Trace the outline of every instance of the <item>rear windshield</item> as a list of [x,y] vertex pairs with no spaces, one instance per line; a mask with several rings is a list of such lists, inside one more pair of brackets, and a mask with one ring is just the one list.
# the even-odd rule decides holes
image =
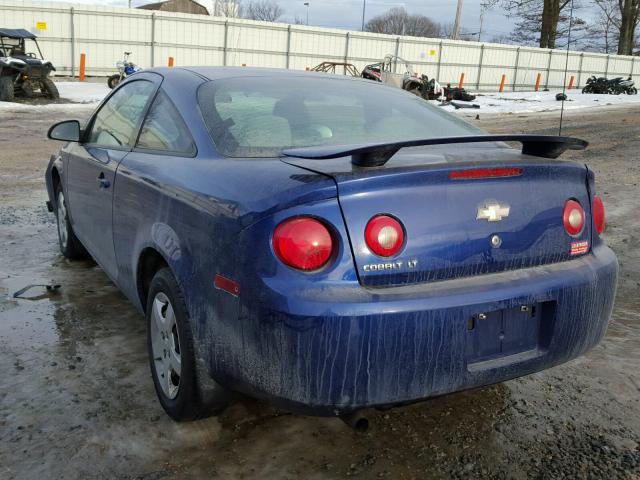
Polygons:
[[284,148],[326,145],[341,145],[388,142],[454,136],[477,135],[480,130],[418,97],[396,88],[388,87],[372,81],[357,81],[313,74],[299,76],[243,77],[212,81],[205,84],[198,90],[198,100],[201,111],[216,147],[223,155],[231,157],[279,157]]

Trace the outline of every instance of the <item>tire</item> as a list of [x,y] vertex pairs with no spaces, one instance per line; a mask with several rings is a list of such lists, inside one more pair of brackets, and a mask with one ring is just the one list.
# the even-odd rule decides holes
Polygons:
[[57,99],[60,97],[59,92],[55,84],[51,79],[47,77],[41,80],[41,92],[47,97],[53,99]]
[[59,184],[55,187],[56,199],[56,214],[58,237],[60,250],[63,256],[70,259],[82,259],[88,256],[87,252],[79,240],[78,240],[68,219],[67,202],[61,185]]
[[110,89],[114,89],[120,82],[120,76],[119,74],[115,74],[111,76],[110,76],[107,81],[108,86]]
[[472,95],[466,92],[460,92],[460,100],[465,101],[474,101],[476,97],[475,95]]
[[628,95],[636,95],[637,93],[637,89],[634,87],[632,87],[628,89],[627,92]]
[[8,76],[0,77],[0,101],[5,101],[9,102],[14,100],[14,86],[12,78]]
[[30,82],[25,82],[20,86],[23,95],[27,98],[33,98],[35,94],[33,87]]
[[407,91],[419,97],[421,96],[421,85],[419,82],[413,81],[409,80],[411,81],[406,81],[403,85],[403,90]]
[[155,388],[160,404],[168,415],[176,421],[187,421],[206,417],[221,411],[228,404],[230,396],[228,391],[204,374],[205,367],[200,362],[196,363],[196,359],[190,319],[181,290],[169,268],[165,267],[159,270],[154,276],[150,284],[146,308],[147,342],[151,372]]

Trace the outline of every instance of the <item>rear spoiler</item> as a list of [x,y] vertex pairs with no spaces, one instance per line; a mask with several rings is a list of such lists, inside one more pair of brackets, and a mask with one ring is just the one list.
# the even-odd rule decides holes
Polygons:
[[537,135],[512,134],[508,135],[486,135],[447,137],[386,143],[322,146],[283,149],[282,154],[289,157],[309,159],[328,159],[351,156],[353,165],[365,167],[374,167],[383,165],[396,153],[403,148],[421,146],[489,142],[522,142],[522,154],[531,155],[546,158],[556,158],[567,150],[584,150],[588,145],[587,141],[572,137]]

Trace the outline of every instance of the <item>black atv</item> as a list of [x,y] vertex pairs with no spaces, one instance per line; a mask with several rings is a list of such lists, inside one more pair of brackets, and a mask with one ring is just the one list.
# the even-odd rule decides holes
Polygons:
[[[35,35],[24,29],[12,29],[0,28],[0,101],[12,101],[14,96],[21,95],[28,98],[33,97],[37,89],[46,97],[54,99],[59,98],[59,93],[55,84],[49,76],[50,72],[56,70],[50,61],[45,61],[36,39]],[[25,47],[25,40],[29,40],[28,47],[35,43],[39,56],[31,52],[27,53]]]

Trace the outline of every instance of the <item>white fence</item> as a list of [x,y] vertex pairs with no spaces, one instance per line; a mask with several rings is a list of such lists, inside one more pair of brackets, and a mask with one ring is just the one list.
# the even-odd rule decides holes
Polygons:
[[[567,51],[483,43],[384,35],[332,29],[142,10],[15,0],[0,0],[0,28],[25,28],[37,34],[43,52],[56,66],[60,75],[77,75],[80,53],[86,53],[86,75],[106,75],[114,72],[114,62],[121,58],[125,50],[133,52],[131,59],[143,68],[167,64],[169,56],[174,57],[176,65],[238,65],[299,69],[309,68],[325,60],[351,62],[361,69],[364,65],[378,61],[387,54],[395,54],[412,63],[417,71],[438,79],[442,83],[457,83],[464,72],[465,87],[477,90],[497,90],[504,73],[506,77],[505,90],[532,90],[539,72],[542,87],[557,88],[563,85]],[[567,80],[573,75],[575,88],[583,86],[589,76],[633,76],[636,82],[640,81],[640,58],[635,57],[576,52],[569,52]]]

